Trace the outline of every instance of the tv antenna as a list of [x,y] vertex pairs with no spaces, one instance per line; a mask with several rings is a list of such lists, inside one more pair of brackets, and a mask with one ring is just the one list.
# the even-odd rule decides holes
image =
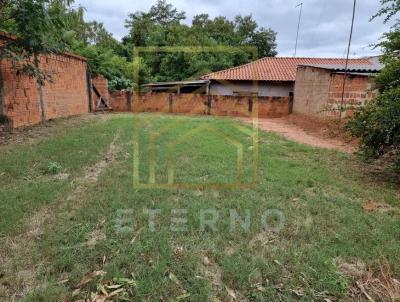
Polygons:
[[300,7],[299,14],[297,30],[296,40],[295,47],[294,57],[296,57],[297,53],[298,39],[300,27],[302,12],[303,3],[299,3],[299,4],[295,6],[295,8]]

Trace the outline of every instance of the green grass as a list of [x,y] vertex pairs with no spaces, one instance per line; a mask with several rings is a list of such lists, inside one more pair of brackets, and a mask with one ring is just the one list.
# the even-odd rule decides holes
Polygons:
[[[154,148],[156,183],[167,183],[168,147],[171,141],[179,141],[173,154],[175,181],[181,183],[235,183],[237,167],[237,148],[228,142],[239,141],[243,148],[243,182],[252,182],[252,140],[231,119],[142,114],[138,115],[116,115],[100,124],[89,120],[79,127],[33,144],[0,149],[0,211],[0,240],[19,238],[28,231],[30,218],[45,206],[52,214],[42,227],[42,235],[27,242],[29,249],[22,248],[12,256],[4,247],[3,254],[12,259],[12,266],[0,268],[5,274],[1,281],[13,282],[19,277],[15,272],[29,269],[35,272],[35,282],[25,297],[26,301],[71,301],[90,297],[90,293],[99,292],[99,284],[118,283],[117,277],[135,280],[135,285],[124,285],[125,293],[113,298],[117,301],[169,301],[210,301],[214,298],[229,302],[228,287],[239,297],[249,301],[323,301],[328,297],[345,300],[353,280],[340,274],[334,262],[339,257],[348,263],[358,259],[374,269],[383,260],[390,262],[395,276],[400,277],[400,222],[398,211],[400,204],[396,186],[365,173],[365,167],[354,156],[327,150],[313,148],[288,141],[271,133],[259,132],[259,184],[250,188],[218,189],[141,189],[133,186],[133,137],[138,129],[140,163],[139,172],[141,183],[148,183],[150,135],[160,133]],[[71,201],[66,198],[78,187],[87,168],[100,160],[117,133],[115,161],[110,162],[95,183],[85,183]],[[235,209],[244,218],[247,209],[251,218],[250,230],[246,232],[237,227],[236,231],[230,231],[229,209]],[[187,229],[181,232],[170,231],[173,209],[187,209]],[[201,228],[200,215],[201,209],[215,209],[220,214],[215,228]],[[397,211],[365,213],[361,205],[368,200],[387,203]],[[283,222],[283,229],[264,231],[261,225],[261,217],[265,210],[279,211],[284,221],[271,214],[268,221],[272,227]],[[103,269],[107,275],[92,279],[74,298],[72,293],[85,274]],[[70,174],[69,179],[55,180],[47,169],[52,162],[61,166],[61,172]],[[144,209],[160,209],[154,232],[150,230]],[[126,232],[118,232],[120,210],[131,210],[124,224]],[[94,246],[86,244],[95,231],[100,235]],[[0,286],[0,300],[5,298]],[[295,294],[300,288],[302,296]],[[205,256],[210,263],[205,266]]]

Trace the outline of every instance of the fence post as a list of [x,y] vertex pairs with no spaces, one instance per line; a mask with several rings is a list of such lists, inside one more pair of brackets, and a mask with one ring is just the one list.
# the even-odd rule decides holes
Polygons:
[[127,111],[130,112],[132,111],[132,95],[131,91],[127,90],[126,92],[127,106]]
[[173,96],[170,92],[169,96],[168,101],[169,99],[169,113],[173,113]]

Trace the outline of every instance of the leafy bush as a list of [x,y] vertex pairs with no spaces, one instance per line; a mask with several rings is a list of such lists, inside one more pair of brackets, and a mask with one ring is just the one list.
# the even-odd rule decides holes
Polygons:
[[400,153],[398,152],[400,149],[400,87],[384,91],[374,100],[365,107],[356,112],[355,117],[348,122],[348,127],[353,134],[361,139],[360,145],[362,153],[367,158],[377,158],[389,152],[393,152],[397,154],[396,161],[400,164]]
[[48,166],[47,167],[47,173],[52,174],[56,174],[60,172],[62,168],[61,164],[60,164],[56,162],[50,162]]
[[[376,79],[377,84],[380,86],[380,95],[366,106],[358,110],[353,118],[348,122],[347,126],[351,133],[360,138],[360,150],[366,158],[378,158],[389,153],[389,158],[393,161],[397,169],[400,171],[400,21],[396,20],[395,24],[391,29],[391,31],[383,35],[383,39],[377,46],[381,47],[384,53],[382,60],[385,66]],[[400,2],[397,0],[381,0],[382,8],[375,17],[385,15],[385,23],[395,16],[400,10]]]

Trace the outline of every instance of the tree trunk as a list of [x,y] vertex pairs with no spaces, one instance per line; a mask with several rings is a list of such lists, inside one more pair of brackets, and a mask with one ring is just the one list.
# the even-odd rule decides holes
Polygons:
[[[39,94],[39,100],[41,115],[41,125],[44,126],[46,122],[45,109],[45,102],[44,98],[43,85],[44,79],[37,78],[39,79],[37,79]],[[38,55],[35,55],[34,58],[35,68],[38,70],[40,70],[40,66],[39,65],[40,63]]]

